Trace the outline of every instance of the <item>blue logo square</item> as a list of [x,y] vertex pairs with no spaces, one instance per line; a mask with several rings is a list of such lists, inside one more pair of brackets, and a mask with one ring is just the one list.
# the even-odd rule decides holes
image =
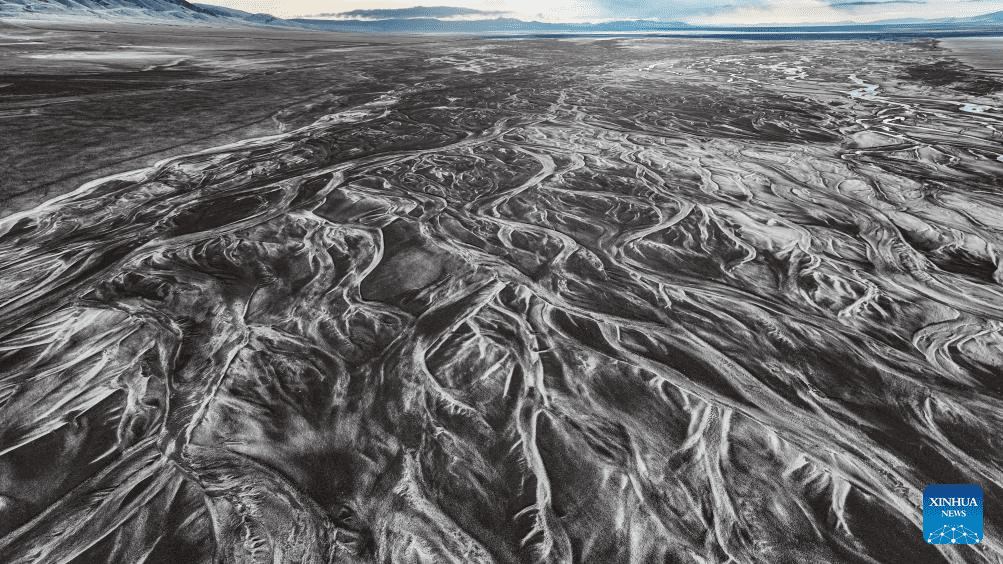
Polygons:
[[923,522],[924,536],[929,544],[974,544],[982,541],[983,531],[983,491],[980,486],[968,484],[937,484],[927,486],[924,490],[924,505]]

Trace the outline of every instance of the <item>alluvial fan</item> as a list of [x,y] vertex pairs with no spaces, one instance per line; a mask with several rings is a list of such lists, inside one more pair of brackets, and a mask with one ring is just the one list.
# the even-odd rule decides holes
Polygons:
[[[170,159],[153,168],[101,180],[0,223],[0,558],[5,562],[1001,562],[1003,523],[1003,294],[999,250],[1003,240],[1002,85],[950,61],[932,45],[884,43],[767,44],[638,40],[462,43],[414,65],[448,69],[424,81],[372,94],[370,101],[286,133]],[[920,491],[931,483],[979,483],[986,493],[985,543],[962,547],[925,544]]]

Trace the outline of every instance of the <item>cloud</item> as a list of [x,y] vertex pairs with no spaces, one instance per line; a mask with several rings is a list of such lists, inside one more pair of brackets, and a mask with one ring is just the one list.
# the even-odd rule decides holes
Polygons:
[[823,0],[769,0],[763,4],[741,5],[699,16],[689,19],[690,23],[717,25],[789,24],[817,24],[841,21],[846,19],[846,13],[836,9]]

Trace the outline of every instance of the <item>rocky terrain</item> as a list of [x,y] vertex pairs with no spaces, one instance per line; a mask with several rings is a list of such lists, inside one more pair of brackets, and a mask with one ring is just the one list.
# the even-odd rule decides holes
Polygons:
[[[306,100],[271,99],[280,126],[271,135],[183,151],[148,167],[97,179],[53,200],[10,213],[0,224],[0,556],[4,562],[962,562],[1000,562],[1002,515],[987,509],[984,543],[966,546],[927,545],[921,531],[921,492],[928,483],[979,483],[991,508],[1002,504],[1003,296],[999,251],[1003,242],[1003,81],[960,63],[931,42],[749,42],[636,38],[317,45],[275,42],[273,57],[293,48],[328,88]],[[173,92],[177,120],[202,115],[183,101],[209,88],[193,84]],[[183,138],[167,117],[151,119],[145,131]],[[35,128],[80,127],[50,120],[42,109]],[[71,151],[56,143],[45,159],[55,162]],[[119,96],[118,111],[140,107]]]

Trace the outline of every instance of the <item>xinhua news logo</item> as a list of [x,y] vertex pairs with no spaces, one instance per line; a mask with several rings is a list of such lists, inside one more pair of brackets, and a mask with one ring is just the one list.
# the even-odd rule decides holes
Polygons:
[[968,484],[938,484],[927,486],[924,490],[924,507],[923,520],[924,536],[929,544],[973,544],[982,542],[983,530],[983,491],[980,486]]

